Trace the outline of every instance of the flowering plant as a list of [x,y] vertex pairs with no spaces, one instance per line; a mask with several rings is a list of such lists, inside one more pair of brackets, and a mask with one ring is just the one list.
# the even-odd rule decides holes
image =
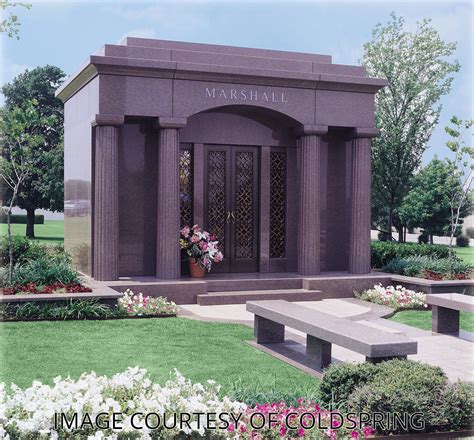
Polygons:
[[[4,383],[0,383],[0,438],[56,439],[61,438],[106,439],[166,439],[203,437],[211,439],[221,438],[246,440],[287,438],[336,439],[354,439],[372,436],[374,430],[367,426],[347,428],[346,417],[331,419],[329,412],[321,410],[314,402],[301,400],[298,407],[287,406],[285,402],[264,404],[251,407],[225,396],[219,396],[220,387],[210,380],[204,385],[188,380],[175,370],[174,376],[163,385],[153,383],[147,376],[147,370],[134,367],[108,378],[91,373],[81,375],[78,380],[56,377],[51,387],[35,380],[31,387],[24,390],[13,384],[7,390]],[[312,415],[321,419],[321,424],[310,428],[307,424]],[[258,428],[260,419],[266,419],[266,427]],[[298,428],[286,428],[285,418],[291,426],[301,424]],[[212,416],[210,429],[208,414]],[[187,419],[186,423],[178,422]]]
[[163,297],[157,297],[145,296],[141,293],[136,294],[128,288],[120,299],[119,297],[117,306],[119,311],[126,315],[130,316],[153,315],[175,315],[177,312],[177,305]]
[[372,302],[377,304],[389,306],[397,310],[404,309],[423,309],[428,307],[425,301],[425,294],[422,292],[417,292],[405,288],[400,285],[384,287],[380,284],[376,285],[375,284],[373,289],[366,290],[361,293],[355,292],[356,297],[366,301]]
[[181,236],[180,243],[181,249],[184,249],[190,257],[195,259],[196,263],[209,272],[211,270],[212,264],[222,261],[223,255],[218,248],[218,242],[215,235],[205,231],[201,231],[198,225],[195,225],[191,228],[185,225],[181,230]]

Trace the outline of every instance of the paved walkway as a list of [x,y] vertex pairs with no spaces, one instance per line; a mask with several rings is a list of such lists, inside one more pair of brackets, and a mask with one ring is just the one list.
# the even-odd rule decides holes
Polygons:
[[[441,367],[452,382],[460,379],[466,381],[474,381],[474,343],[456,337],[438,334],[422,330],[382,318],[390,310],[384,307],[374,305],[354,299],[328,299],[323,301],[299,302],[297,304],[339,317],[356,321],[361,324],[380,329],[387,332],[403,334],[409,338],[418,341],[418,354],[408,356],[409,359],[417,360]],[[246,311],[244,304],[210,306],[188,305],[180,306],[182,315],[192,318],[213,321],[240,323],[253,326],[253,314]],[[284,344],[272,344],[272,354],[310,373],[315,373],[304,361],[305,339],[305,334],[296,330],[286,328],[286,340]],[[364,356],[341,347],[333,345],[332,355],[333,361],[356,362],[364,362]]]

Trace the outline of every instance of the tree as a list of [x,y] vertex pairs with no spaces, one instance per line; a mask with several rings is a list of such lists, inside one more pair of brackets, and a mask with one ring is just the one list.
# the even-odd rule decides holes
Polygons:
[[[5,33],[9,37],[19,39],[19,31],[20,23],[18,19],[17,15],[10,13],[7,18],[2,19],[0,22],[0,33]],[[4,11],[8,8],[20,7],[31,8],[31,4],[23,2],[12,2],[8,0],[0,0],[0,8]]]
[[471,206],[471,200],[469,196],[473,178],[473,172],[474,166],[473,162],[474,156],[474,148],[466,145],[464,138],[465,133],[471,130],[474,124],[473,120],[462,121],[454,115],[450,120],[452,127],[446,126],[445,130],[452,139],[445,143],[449,150],[453,153],[455,157],[446,159],[451,166],[451,179],[461,182],[459,186],[450,188],[450,235],[449,248],[450,258],[453,255],[452,250],[453,240],[460,223],[462,217],[463,207],[466,203]]
[[[378,205],[377,209],[378,213],[385,211],[387,233],[391,239],[393,224],[398,228],[399,238],[403,236],[403,226],[398,217],[398,210],[405,196],[412,186],[412,177],[420,165],[422,155],[427,147],[427,143],[438,120],[441,109],[439,99],[450,91],[453,78],[451,74],[458,71],[460,66],[457,61],[451,62],[447,60],[455,51],[456,43],[445,43],[434,28],[430,26],[430,20],[419,21],[415,32],[404,31],[404,19],[393,14],[386,25],[377,24],[372,34],[372,40],[364,45],[364,53],[362,63],[367,69],[369,75],[386,78],[389,84],[376,95],[375,125],[380,129],[380,136],[373,140],[372,154],[373,174],[373,205]],[[384,210],[380,210],[380,204],[384,206]]]
[[5,198],[7,205],[5,211],[7,218],[7,229],[9,249],[9,283],[12,283],[13,267],[13,251],[10,220],[12,208],[16,202],[16,198],[22,196],[25,191],[25,183],[34,172],[35,164],[34,148],[40,148],[44,143],[44,138],[41,131],[47,126],[51,126],[54,121],[54,116],[46,117],[41,116],[37,108],[37,102],[32,100],[21,108],[17,107],[1,112],[0,127],[2,135],[2,149],[0,161],[0,177],[10,195]]
[[[441,160],[436,157],[416,175],[413,181],[413,187],[404,199],[399,211],[399,215],[402,222],[410,228],[418,227],[423,229],[424,233],[430,236],[430,241],[433,242],[432,235],[446,235],[450,233],[451,219],[451,204],[452,192],[459,192],[462,188],[461,182],[454,174],[453,164],[447,160]],[[469,204],[466,199],[460,209],[460,218],[466,217],[469,211]]]
[[26,235],[34,238],[34,222],[35,210],[40,208],[55,211],[63,211],[63,177],[64,173],[63,150],[63,106],[60,100],[55,97],[54,93],[61,83],[65,75],[60,68],[48,65],[43,67],[39,67],[21,74],[16,77],[11,84],[6,84],[2,89],[5,99],[5,106],[7,110],[15,108],[25,108],[31,100],[35,100],[37,104],[36,108],[41,118],[50,120],[52,124],[37,128],[44,141],[42,145],[36,145],[32,153],[34,160],[34,169],[28,176],[23,185],[26,189],[16,199],[16,205],[27,211]]

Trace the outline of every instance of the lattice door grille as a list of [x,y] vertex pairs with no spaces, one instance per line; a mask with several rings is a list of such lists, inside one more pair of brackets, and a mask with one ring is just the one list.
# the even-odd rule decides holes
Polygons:
[[271,152],[270,155],[270,258],[284,258],[286,255],[286,193],[287,161],[285,152]]
[[254,154],[251,152],[238,152],[236,155],[236,192],[235,196],[236,204],[236,209],[235,213],[236,221],[235,229],[236,241],[236,258],[253,258],[253,252],[254,232],[253,228],[254,208]]
[[208,195],[208,230],[215,234],[219,242],[219,249],[225,250],[225,233],[226,211],[226,151],[209,151],[208,156],[208,183],[207,187]]
[[179,175],[180,197],[180,219],[181,227],[186,225],[191,226],[193,225],[193,154],[191,146],[185,148],[181,148],[180,153]]

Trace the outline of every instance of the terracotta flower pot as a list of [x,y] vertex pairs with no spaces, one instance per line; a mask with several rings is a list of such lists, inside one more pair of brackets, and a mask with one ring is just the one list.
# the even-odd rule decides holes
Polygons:
[[205,269],[200,266],[194,258],[189,258],[189,268],[190,276],[194,278],[203,278],[205,275]]

